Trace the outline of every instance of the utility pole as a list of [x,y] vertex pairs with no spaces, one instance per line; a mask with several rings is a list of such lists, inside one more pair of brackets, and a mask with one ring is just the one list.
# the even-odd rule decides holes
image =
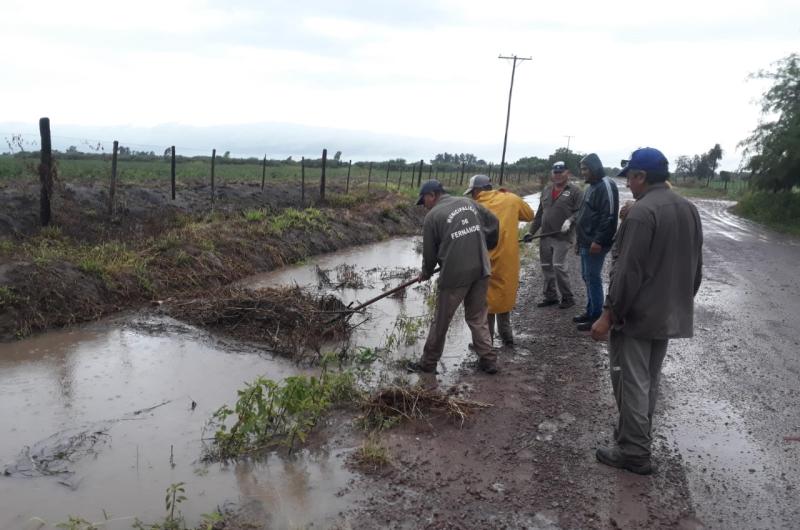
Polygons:
[[503,184],[503,180],[506,150],[507,144],[508,130],[510,118],[511,100],[513,89],[514,80],[516,65],[517,61],[523,61],[532,60],[532,57],[522,58],[515,55],[509,56],[505,56],[499,55],[498,58],[503,59],[510,59],[513,61],[512,66],[512,72],[509,92],[508,103],[507,116],[501,161],[499,183],[501,185]]
[[565,135],[563,136],[567,138],[567,143],[566,148],[568,154],[569,152],[569,147],[571,138],[576,137],[573,135]]

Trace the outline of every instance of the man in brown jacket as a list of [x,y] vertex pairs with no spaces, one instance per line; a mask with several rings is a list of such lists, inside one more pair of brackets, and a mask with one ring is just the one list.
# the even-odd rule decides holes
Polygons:
[[[550,234],[540,239],[540,262],[544,279],[543,291],[544,299],[536,306],[543,307],[560,304],[558,308],[566,309],[575,305],[574,298],[570,285],[566,262],[568,253],[573,245],[574,232],[573,225],[583,200],[582,190],[569,182],[570,173],[564,162],[558,161],[553,166],[551,174],[552,183],[541,192],[539,206],[529,230],[524,238],[526,242],[532,240],[534,234],[541,228],[542,234]],[[561,297],[559,304],[559,292]]]
[[447,331],[454,314],[459,305],[464,304],[464,318],[471,331],[474,348],[479,357],[478,368],[489,374],[497,373],[496,352],[492,349],[488,321],[487,291],[491,269],[488,251],[497,244],[499,232],[499,221],[488,209],[465,197],[454,197],[447,194],[438,180],[429,180],[422,184],[417,204],[425,206],[429,210],[425,217],[423,229],[423,261],[419,280],[426,280],[431,277],[436,266],[440,265],[436,306],[421,360],[408,364],[409,371],[434,373],[443,352]]
[[596,456],[601,463],[641,474],[651,474],[651,429],[661,368],[670,338],[687,338],[693,335],[693,300],[701,281],[702,257],[702,228],[698,211],[692,203],[672,191],[665,183],[668,176],[668,161],[659,150],[651,148],[642,148],[633,152],[630,160],[619,175],[627,177],[628,186],[636,199],[619,229],[612,250],[612,262],[608,294],[602,315],[592,326],[592,339],[605,341],[610,331],[609,344],[611,379],[619,414],[618,424],[615,429],[615,447],[597,449]]

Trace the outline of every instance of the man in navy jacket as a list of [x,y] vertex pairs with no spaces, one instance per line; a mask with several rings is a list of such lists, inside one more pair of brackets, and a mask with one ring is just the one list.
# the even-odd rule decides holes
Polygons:
[[587,293],[587,302],[585,312],[573,319],[579,331],[590,331],[593,322],[602,314],[604,297],[601,274],[605,257],[611,247],[617,228],[619,205],[618,189],[614,181],[605,174],[601,161],[594,152],[581,159],[580,165],[581,175],[590,186],[584,191],[584,198],[576,222],[577,243],[581,261],[581,270]]

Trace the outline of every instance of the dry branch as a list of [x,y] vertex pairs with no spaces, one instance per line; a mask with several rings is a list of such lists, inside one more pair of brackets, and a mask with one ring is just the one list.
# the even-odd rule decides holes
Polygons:
[[216,290],[203,297],[171,303],[167,307],[168,313],[174,317],[200,327],[222,332],[240,339],[255,341],[265,344],[274,352],[296,358],[302,357],[311,350],[318,351],[324,341],[341,339],[351,330],[345,318],[331,323],[329,315],[348,311],[340,299],[331,295],[315,296],[296,286],[284,288],[267,288],[255,290],[239,287],[227,287]]

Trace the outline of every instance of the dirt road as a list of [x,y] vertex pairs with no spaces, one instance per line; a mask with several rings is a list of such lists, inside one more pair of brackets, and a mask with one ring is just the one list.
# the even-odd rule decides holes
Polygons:
[[[361,479],[352,489],[363,493],[364,501],[345,518],[353,528],[797,528],[800,523],[800,443],[792,439],[800,435],[800,363],[798,343],[800,324],[800,281],[795,274],[800,257],[800,241],[771,232],[728,214],[729,202],[697,200],[705,228],[705,279],[697,298],[695,338],[671,342],[662,380],[662,391],[654,428],[654,458],[660,470],[652,477],[641,477],[597,464],[593,449],[609,443],[616,416],[608,377],[607,347],[576,331],[570,320],[578,310],[536,309],[542,277],[536,261],[527,263],[514,320],[518,346],[501,352],[501,374],[493,377],[467,371],[462,381],[473,388],[471,398],[495,404],[493,408],[468,419],[462,428],[440,417],[426,425],[406,426],[383,435],[394,462],[388,471]],[[577,292],[583,291],[576,258],[572,260],[572,278]]]

